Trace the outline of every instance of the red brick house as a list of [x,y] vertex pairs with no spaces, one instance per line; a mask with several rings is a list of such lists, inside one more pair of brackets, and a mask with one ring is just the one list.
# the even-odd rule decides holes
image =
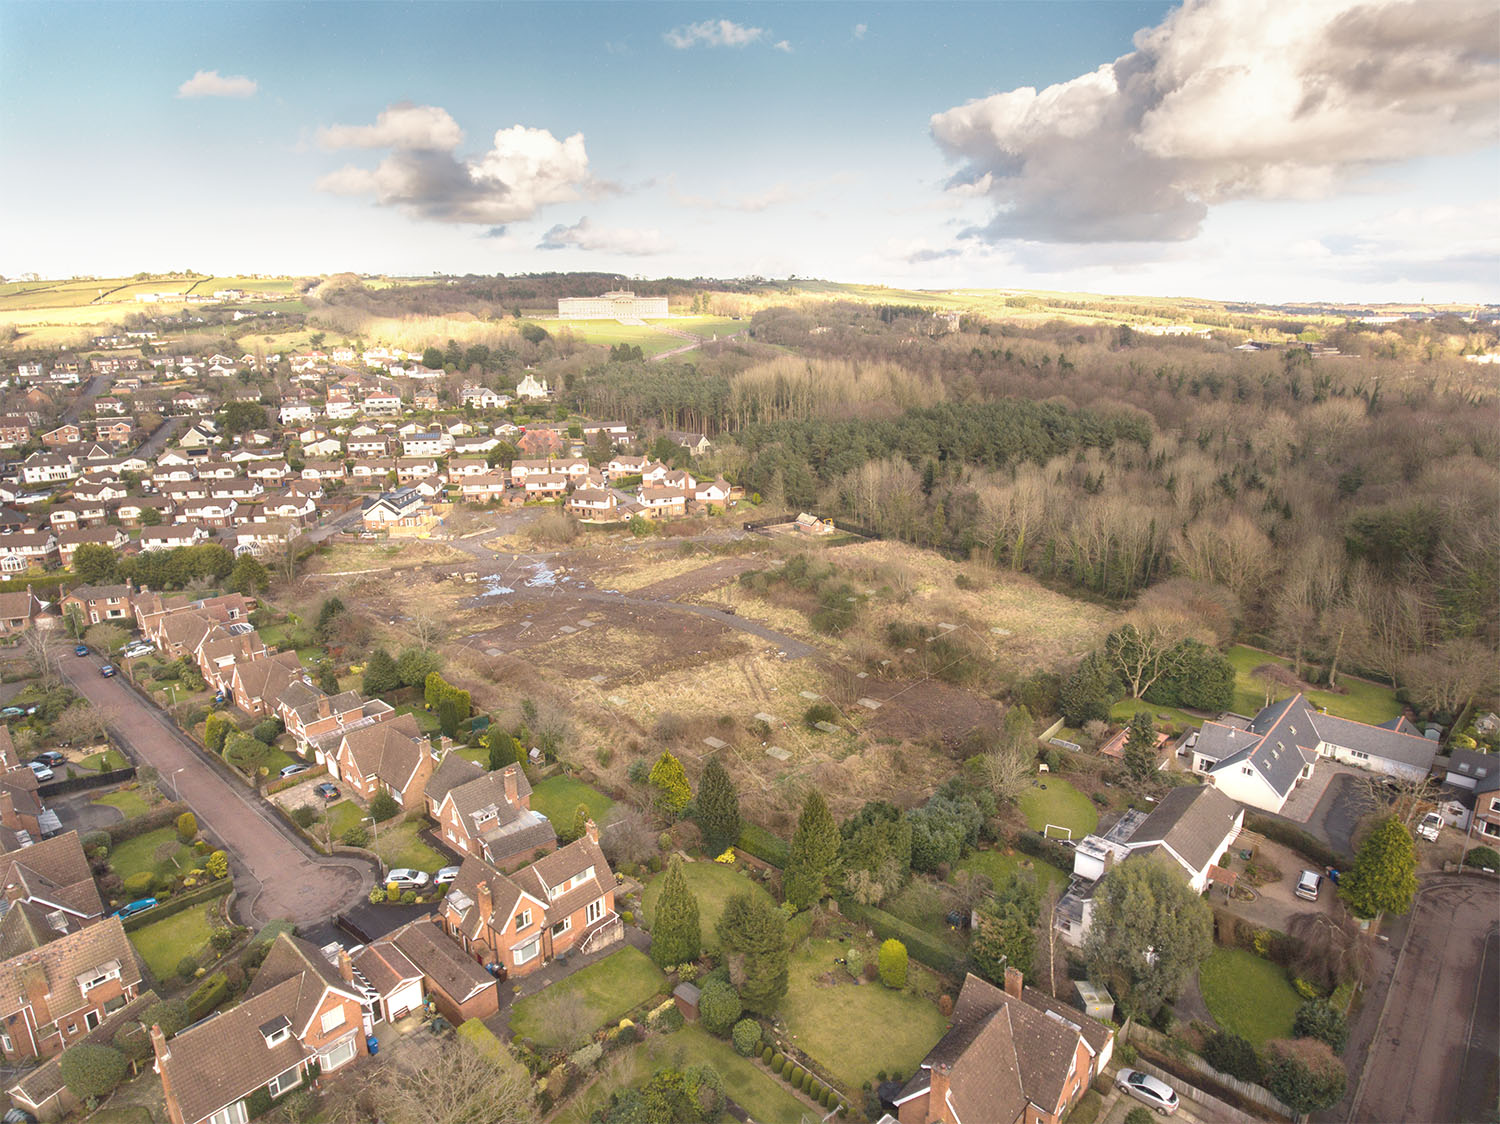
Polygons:
[[275,1098],[303,1083],[308,1065],[316,1060],[322,1074],[332,1073],[367,1055],[363,1001],[348,954],[343,953],[336,968],[312,944],[282,933],[273,945],[241,1004],[178,1032],[169,1042],[158,1028],[152,1028],[152,1042],[170,1124],[247,1124],[249,1114],[246,1101],[260,1089]]
[[295,651],[286,651],[235,664],[229,685],[234,704],[247,714],[257,717],[269,716],[275,708],[276,701],[291,683],[303,680],[303,670]]
[[423,788],[435,765],[427,739],[422,735],[413,717],[406,714],[343,734],[335,753],[327,761],[329,772],[334,779],[346,781],[365,801],[371,800],[380,789],[386,789],[405,810],[421,810]]
[[16,950],[26,947],[35,947],[101,921],[104,906],[77,832],[67,832],[0,856],[0,883],[7,906],[0,920],[0,949]]
[[287,731],[293,735],[304,754],[311,750],[317,751],[320,759],[329,751],[336,750],[345,733],[395,718],[395,710],[382,699],[366,699],[352,689],[333,696],[320,693],[317,697],[294,707],[282,706],[280,710]]
[[443,928],[478,963],[495,965],[505,975],[524,975],[552,961],[558,954],[577,948],[587,952],[607,946],[623,938],[623,925],[614,910],[615,879],[599,845],[597,828],[590,820],[584,837],[507,876],[475,855],[464,860],[458,876],[443,901],[439,918]]
[[1102,1023],[1023,984],[1022,972],[1008,967],[1003,990],[971,974],[966,977],[953,1012],[950,1030],[928,1054],[896,1099],[900,1124],[969,1124],[981,1120],[996,1124],[1058,1124],[1107,1064],[1113,1051],[1114,1032]]
[[492,865],[503,870],[516,868],[554,850],[557,842],[554,827],[546,817],[530,809],[531,786],[520,765],[514,763],[500,770],[488,773],[449,789],[434,814],[440,832],[447,843],[464,855],[479,855]]
[[132,622],[131,591],[128,585],[106,586],[77,586],[61,599],[61,610],[65,621],[71,612],[76,612],[83,623],[89,625],[104,622],[121,622],[128,630]]
[[142,983],[142,974],[133,949],[118,918],[110,918],[49,941],[0,963],[0,1050],[8,1061],[53,1056],[100,1024],[106,1016],[132,999]]

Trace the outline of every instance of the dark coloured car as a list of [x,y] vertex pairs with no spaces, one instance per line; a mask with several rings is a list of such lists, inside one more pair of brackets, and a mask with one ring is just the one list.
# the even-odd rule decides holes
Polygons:
[[50,768],[55,768],[66,763],[66,756],[57,751],[43,751],[35,756],[32,761]]
[[75,647],[74,651],[76,656],[83,657],[89,655],[89,648],[85,645],[80,644]]
[[113,677],[116,673],[116,669],[113,665],[107,664],[100,667],[100,673],[104,678]]
[[316,795],[326,801],[330,801],[338,799],[341,795],[340,789],[331,782],[324,782],[317,785],[313,791]]

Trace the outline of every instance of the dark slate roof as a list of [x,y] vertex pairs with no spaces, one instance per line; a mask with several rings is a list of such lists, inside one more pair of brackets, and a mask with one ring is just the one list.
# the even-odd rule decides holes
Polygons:
[[1450,774],[1473,779],[1476,783],[1470,791],[1477,793],[1484,793],[1500,789],[1500,755],[1492,755],[1465,749],[1457,749],[1452,751],[1446,772]]
[[1240,813],[1239,804],[1211,786],[1178,787],[1167,795],[1133,833],[1130,844],[1133,853],[1145,844],[1162,843],[1169,847],[1196,871],[1204,869],[1217,855],[1226,837],[1234,827]]
[[1366,753],[1371,757],[1419,768],[1425,771],[1430,769],[1438,748],[1437,742],[1414,732],[1374,726],[1353,720],[1321,713],[1310,707],[1303,706],[1307,717],[1320,739],[1344,749]]

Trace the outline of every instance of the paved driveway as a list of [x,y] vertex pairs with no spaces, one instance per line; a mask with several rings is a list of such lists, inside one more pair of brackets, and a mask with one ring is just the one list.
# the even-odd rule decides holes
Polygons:
[[1497,1048],[1500,1044],[1500,1016],[1496,1002],[1500,975],[1500,884],[1480,876],[1433,878],[1419,892],[1373,1038],[1348,1120],[1361,1122],[1410,1121],[1476,1121],[1492,1119],[1496,1093]]
[[120,678],[103,679],[94,660],[67,655],[61,661],[63,675],[91,704],[112,709],[111,733],[140,760],[160,770],[163,791],[178,793],[192,808],[201,823],[230,849],[244,906],[257,923],[277,919],[308,922],[327,918],[360,897],[373,884],[374,874],[368,864],[349,857],[321,858],[307,848],[242,784],[225,776],[188,740],[160,710],[143,699]]

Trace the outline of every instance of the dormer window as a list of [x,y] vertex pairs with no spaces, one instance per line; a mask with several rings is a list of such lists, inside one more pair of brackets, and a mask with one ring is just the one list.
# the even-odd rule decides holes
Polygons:
[[258,1028],[268,1048],[272,1048],[288,1040],[291,1036],[291,1024],[289,1019],[285,1016],[278,1017],[262,1025]]
[[78,977],[78,983],[84,993],[102,985],[111,980],[121,978],[121,967],[118,961],[111,961],[96,969],[92,974],[88,974]]

